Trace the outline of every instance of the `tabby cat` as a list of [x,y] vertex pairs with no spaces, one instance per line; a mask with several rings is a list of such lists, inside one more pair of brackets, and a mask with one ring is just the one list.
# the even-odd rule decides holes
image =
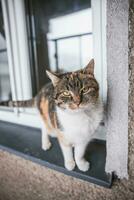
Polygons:
[[[22,101],[9,101],[1,102],[0,105],[6,106],[19,107],[30,107],[34,106],[38,108],[41,117],[42,127],[42,149],[47,150],[51,147],[51,143],[48,136],[57,136],[64,157],[64,161],[65,167],[69,170],[73,170],[76,164],[79,169],[83,171],[87,171],[91,165],[84,159],[84,155],[87,145],[94,135],[95,131],[102,119],[103,113],[103,107],[102,103],[99,98],[99,86],[94,76],[94,60],[92,59],[87,66],[83,69],[73,72],[58,74],[47,71],[46,72],[48,76],[51,80],[51,82],[43,87],[37,96],[30,100]],[[74,148],[74,156],[73,153],[73,146]]]

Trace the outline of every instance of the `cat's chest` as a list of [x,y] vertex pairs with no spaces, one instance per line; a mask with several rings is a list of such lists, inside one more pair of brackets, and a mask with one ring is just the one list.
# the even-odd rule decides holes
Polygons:
[[87,128],[89,127],[89,119],[86,115],[86,114],[83,113],[75,115],[63,114],[60,113],[59,117],[60,119],[61,124],[62,122],[62,126],[64,129],[64,130],[68,129],[67,130],[77,131],[83,129],[84,127]]
[[81,139],[88,138],[90,135],[92,131],[92,122],[93,124],[92,118],[87,115],[87,114],[83,112],[75,114],[65,113],[60,110],[57,111],[57,112],[59,120],[63,128],[63,132],[66,138],[72,141],[75,140],[75,142],[78,138]]

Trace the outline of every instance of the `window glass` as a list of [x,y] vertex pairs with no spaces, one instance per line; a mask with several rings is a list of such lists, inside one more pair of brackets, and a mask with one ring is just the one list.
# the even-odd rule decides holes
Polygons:
[[[87,8],[89,9],[84,9],[76,12],[59,17],[54,18],[49,20],[49,31],[47,35],[48,43],[50,43],[49,46],[49,52],[50,68],[54,70],[63,69],[66,71],[73,71],[80,68],[89,62],[89,60],[92,56],[93,52],[92,51],[92,19],[91,8]],[[83,56],[82,52],[84,52]],[[86,59],[88,56],[88,60]]]
[[67,0],[62,1],[60,0],[53,1],[55,0],[46,1],[40,0],[30,0],[26,2],[27,14],[29,17],[29,30],[31,30],[29,33],[29,40],[33,47],[33,58],[35,62],[36,79],[38,86],[37,88],[41,88],[45,83],[48,80],[45,74],[45,70],[48,69],[55,71],[61,70],[68,71],[73,71],[80,68],[85,66],[93,56],[92,39],[93,41],[92,26],[92,13],[91,4],[90,0],[73,0],[75,1]]
[[7,54],[6,41],[4,26],[3,19],[2,11],[1,0],[0,3],[0,101],[4,100],[8,100],[12,99],[11,94],[10,79],[9,74],[9,70]]
[[58,43],[58,50],[57,54],[58,64],[58,69],[62,69],[66,71],[73,71],[77,69],[78,68],[80,68],[79,55],[80,57],[79,52],[79,42],[78,38],[68,38],[70,39],[59,40]]

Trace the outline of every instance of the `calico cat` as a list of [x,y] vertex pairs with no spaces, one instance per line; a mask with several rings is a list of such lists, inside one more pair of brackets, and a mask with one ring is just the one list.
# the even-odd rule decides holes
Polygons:
[[[48,136],[55,136],[57,137],[63,154],[65,167],[69,170],[73,170],[76,164],[80,170],[85,171],[89,169],[90,164],[84,158],[85,151],[87,146],[89,142],[92,138],[98,126],[102,119],[103,115],[103,106],[100,100],[99,95],[99,86],[94,76],[94,60],[92,59],[87,66],[83,69],[73,72],[58,74],[47,71],[46,72],[51,81],[51,82],[43,87],[37,96],[30,100],[22,101],[11,101],[1,102],[0,105],[6,106],[21,107],[30,107],[34,106],[38,108],[41,117],[42,127],[42,149],[47,150],[51,147],[51,143]],[[73,147],[74,149],[74,156],[73,153]]]

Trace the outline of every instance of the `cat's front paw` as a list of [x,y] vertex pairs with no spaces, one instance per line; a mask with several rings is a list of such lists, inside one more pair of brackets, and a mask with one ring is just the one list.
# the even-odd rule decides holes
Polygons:
[[50,149],[52,145],[50,141],[46,142],[43,142],[42,145],[42,149],[45,150],[45,151]]
[[77,165],[80,170],[85,172],[89,170],[90,166],[90,163],[84,159],[80,160],[78,163],[77,161]]
[[70,171],[74,169],[75,167],[75,162],[76,161],[73,160],[65,162],[65,166],[67,170],[68,169]]

